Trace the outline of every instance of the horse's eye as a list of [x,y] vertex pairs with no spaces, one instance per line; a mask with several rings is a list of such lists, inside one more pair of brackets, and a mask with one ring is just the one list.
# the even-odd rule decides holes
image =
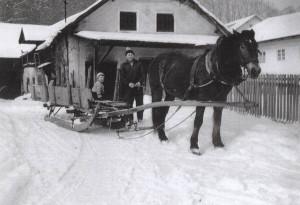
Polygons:
[[241,44],[243,45],[240,45],[241,50],[242,49],[246,49],[245,45]]

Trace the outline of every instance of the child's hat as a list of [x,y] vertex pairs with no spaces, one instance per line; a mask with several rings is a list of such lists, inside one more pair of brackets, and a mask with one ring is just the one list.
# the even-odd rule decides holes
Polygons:
[[104,73],[100,72],[97,74],[97,78],[99,78],[101,76],[105,76]]

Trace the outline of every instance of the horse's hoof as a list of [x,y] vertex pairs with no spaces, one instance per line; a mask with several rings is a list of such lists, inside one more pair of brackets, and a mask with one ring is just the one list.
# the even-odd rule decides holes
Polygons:
[[161,142],[165,142],[168,141],[168,137],[167,139],[166,135],[160,135],[159,138]]
[[160,141],[162,145],[165,145],[169,143],[169,141],[167,140],[162,140]]
[[168,142],[168,138],[166,137],[161,137],[159,138],[161,142]]
[[215,148],[223,148],[224,146],[223,142],[219,142],[217,143],[213,143]]
[[200,156],[201,154],[199,148],[190,148],[191,153],[195,155]]

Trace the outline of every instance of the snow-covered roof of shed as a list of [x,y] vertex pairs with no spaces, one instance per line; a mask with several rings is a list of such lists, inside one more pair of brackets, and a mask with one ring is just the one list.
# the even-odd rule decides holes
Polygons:
[[[63,20],[51,26],[50,26],[52,31],[44,43],[37,47],[37,50],[41,50],[45,49],[51,45],[54,40],[59,34],[63,32],[64,29],[73,24],[75,24],[98,8],[107,2],[107,0],[98,0],[90,6],[84,10],[67,18],[67,21]],[[191,0],[198,8],[201,11],[205,14],[206,14],[209,19],[214,22],[221,31],[225,34],[229,34],[230,32],[226,26],[213,14],[204,7],[196,0]]]
[[35,49],[36,45],[30,44],[19,44],[19,39],[22,27],[25,25],[23,24],[22,24],[0,23],[0,37],[1,41],[0,52],[0,58],[19,58],[23,55]]
[[226,26],[232,30],[236,30],[248,22],[252,19],[255,18],[257,18],[262,19],[258,16],[256,15],[253,15],[243,18],[227,23]]
[[300,16],[300,12],[296,13],[268,18],[259,23],[252,27],[255,32],[256,37],[255,37],[258,42],[266,41],[278,39],[291,37],[300,35],[300,22],[299,24]]
[[218,36],[208,35],[197,35],[175,34],[162,34],[164,33],[157,34],[153,34],[135,33],[133,36],[132,33],[118,32],[108,32],[86,31],[81,31],[75,34],[76,36],[88,39],[97,40],[110,41],[123,42],[146,43],[154,43],[175,44],[179,44],[195,46],[212,45],[216,43]]
[[22,24],[22,30],[24,34],[25,41],[45,41],[51,32],[51,27],[47,25],[36,25],[26,24]]

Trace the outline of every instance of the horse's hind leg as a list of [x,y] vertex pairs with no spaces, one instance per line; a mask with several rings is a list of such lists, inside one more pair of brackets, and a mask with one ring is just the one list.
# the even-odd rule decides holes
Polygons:
[[224,147],[224,145],[221,139],[220,131],[222,115],[223,108],[220,108],[214,107],[213,120],[213,128],[212,137],[213,145],[216,147]]
[[[160,108],[153,108],[152,116],[153,120],[154,127],[155,127],[158,133],[160,141],[167,141],[168,139],[166,135],[164,130],[165,128],[165,119],[167,114],[169,110],[169,107],[162,107]],[[162,95],[161,97],[162,93],[155,93],[152,94],[153,102],[161,101]],[[174,97],[170,95],[167,94],[165,98],[165,101],[173,101],[174,99]]]
[[198,137],[199,131],[203,123],[203,117],[205,109],[205,107],[197,107],[196,110],[196,116],[194,122],[194,127],[192,135],[190,141],[190,149],[193,154],[201,155],[200,154],[200,152],[198,144]]
[[[162,108],[153,108],[152,111],[152,119],[154,128],[158,131],[158,134],[161,141],[165,141],[168,140],[164,133],[163,126],[162,124],[164,123],[162,115]],[[152,98],[152,102],[160,102],[162,99],[163,91],[161,86],[155,86],[157,87],[152,86],[151,88]]]

